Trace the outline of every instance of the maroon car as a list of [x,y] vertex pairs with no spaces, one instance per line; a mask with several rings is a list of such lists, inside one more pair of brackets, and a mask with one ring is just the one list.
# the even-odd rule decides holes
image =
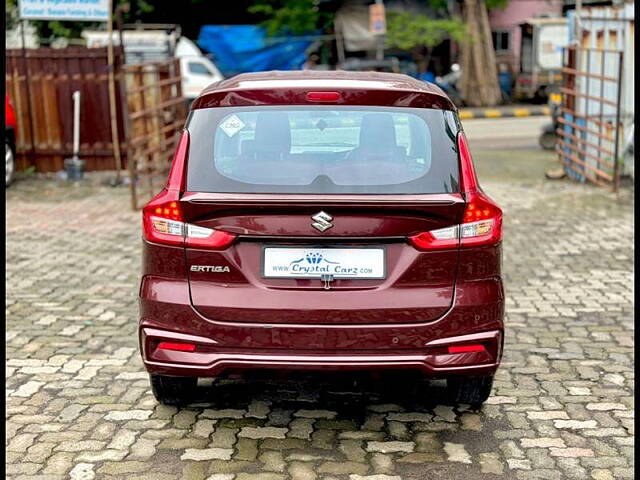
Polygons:
[[477,405],[487,400],[502,353],[504,300],[501,272],[502,211],[479,187],[468,147],[454,104],[438,87],[397,73],[302,71],[240,75],[209,87],[194,101],[165,187],[143,210],[144,259],[140,295],[139,336],[142,356],[157,400],[171,405],[190,401],[199,377],[215,377],[257,369],[332,370],[413,370],[428,379],[445,379],[453,401]]

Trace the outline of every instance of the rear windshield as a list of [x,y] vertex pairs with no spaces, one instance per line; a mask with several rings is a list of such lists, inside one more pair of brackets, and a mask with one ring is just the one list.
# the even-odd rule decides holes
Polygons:
[[404,193],[408,194],[457,192],[459,175],[456,146],[456,125],[453,112],[443,110],[387,107],[307,106],[267,106],[261,107],[226,107],[194,110],[187,125],[190,135],[187,187],[189,191],[231,193],[279,193],[340,194],[351,193],[368,194]]

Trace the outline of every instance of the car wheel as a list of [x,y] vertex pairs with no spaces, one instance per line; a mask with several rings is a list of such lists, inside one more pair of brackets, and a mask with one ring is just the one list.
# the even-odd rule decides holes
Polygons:
[[554,150],[555,148],[557,134],[549,132],[545,132],[540,135],[539,139],[539,143],[542,148],[546,150]]
[[487,400],[491,391],[493,380],[493,376],[485,376],[481,377],[469,377],[451,378],[447,380],[447,389],[452,401],[458,403],[468,404],[472,406],[479,406]]
[[13,182],[15,173],[15,153],[11,145],[7,142],[5,142],[6,152],[5,156],[6,164],[6,174],[5,185],[8,186]]
[[166,405],[179,406],[187,404],[193,399],[197,385],[197,377],[173,377],[158,375],[150,375],[150,381],[153,393],[156,399],[161,403]]

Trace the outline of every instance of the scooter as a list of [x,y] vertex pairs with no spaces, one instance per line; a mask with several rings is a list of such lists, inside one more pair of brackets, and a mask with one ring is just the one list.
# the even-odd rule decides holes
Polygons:
[[451,71],[443,76],[438,76],[435,78],[435,82],[451,99],[455,105],[459,107],[463,105],[462,97],[458,88],[458,82],[462,74],[461,69],[459,64],[455,63],[451,65]]
[[552,108],[551,122],[546,124],[542,127],[542,132],[539,138],[539,143],[542,148],[546,150],[554,150],[555,148],[557,136],[556,130],[561,127],[559,121],[560,113],[561,99],[560,95],[556,93],[549,94],[549,102]]

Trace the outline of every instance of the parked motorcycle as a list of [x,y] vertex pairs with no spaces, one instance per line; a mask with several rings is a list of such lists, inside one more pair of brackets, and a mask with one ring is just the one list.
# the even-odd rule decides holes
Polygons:
[[451,65],[451,71],[443,76],[436,76],[435,82],[449,97],[453,102],[458,107],[463,105],[462,96],[457,86],[462,74],[461,69],[459,64],[455,63]]
[[556,145],[557,135],[556,131],[560,127],[559,116],[560,118],[561,96],[557,93],[551,93],[549,96],[549,103],[552,107],[551,122],[546,124],[542,128],[542,132],[539,138],[539,143],[542,148],[546,150],[554,150]]

